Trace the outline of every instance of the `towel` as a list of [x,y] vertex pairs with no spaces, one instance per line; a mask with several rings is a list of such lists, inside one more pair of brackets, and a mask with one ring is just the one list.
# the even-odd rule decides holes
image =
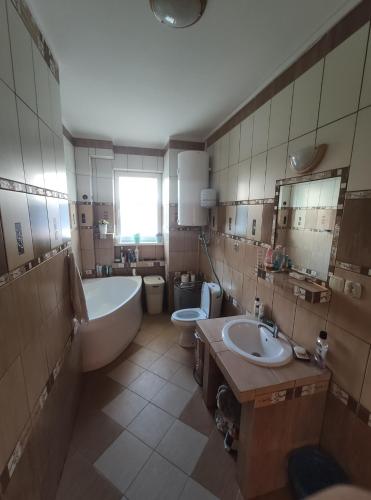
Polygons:
[[88,312],[81,277],[75,261],[74,255],[71,251],[68,256],[69,272],[70,293],[73,310],[75,319],[80,323],[89,321]]

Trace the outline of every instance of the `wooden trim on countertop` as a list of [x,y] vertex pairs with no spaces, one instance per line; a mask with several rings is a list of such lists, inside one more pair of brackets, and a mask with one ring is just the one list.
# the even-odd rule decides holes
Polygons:
[[210,146],[254,112],[273,97],[314,65],[371,19],[371,0],[363,0],[334,26],[311,47],[305,52],[292,64],[270,83],[207,138],[206,143],[206,147]]

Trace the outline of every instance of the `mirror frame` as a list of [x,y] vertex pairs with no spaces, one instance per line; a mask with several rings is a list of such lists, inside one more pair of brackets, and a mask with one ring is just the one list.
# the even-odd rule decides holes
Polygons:
[[290,185],[336,177],[340,177],[341,179],[337,208],[336,219],[333,234],[333,239],[331,248],[329,266],[326,280],[320,279],[308,273],[304,273],[299,270],[294,270],[311,278],[315,282],[324,286],[328,285],[329,277],[334,274],[337,249],[340,231],[340,227],[344,208],[345,197],[347,188],[349,173],[349,167],[345,167],[343,168],[335,169],[322,172],[307,174],[303,175],[299,175],[285,179],[276,180],[274,204],[274,209],[271,240],[271,245],[274,249],[276,241],[276,233],[278,214],[280,191],[281,186]]

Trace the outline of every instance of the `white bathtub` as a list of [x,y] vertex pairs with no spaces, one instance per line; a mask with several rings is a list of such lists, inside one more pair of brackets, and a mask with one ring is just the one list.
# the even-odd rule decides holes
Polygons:
[[89,318],[89,323],[81,326],[82,348],[82,361],[83,371],[90,371],[103,367],[112,361],[128,346],[135,336],[141,324],[142,318],[141,291],[142,279],[139,275],[131,277],[114,277],[83,280],[83,286],[86,298]]

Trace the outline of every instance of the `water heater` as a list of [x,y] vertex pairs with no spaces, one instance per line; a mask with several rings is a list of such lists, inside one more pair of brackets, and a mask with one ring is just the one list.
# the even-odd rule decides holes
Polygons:
[[201,191],[209,186],[209,157],[207,152],[201,151],[185,151],[178,154],[178,224],[184,226],[202,226],[207,225],[208,219],[208,209],[201,207]]

